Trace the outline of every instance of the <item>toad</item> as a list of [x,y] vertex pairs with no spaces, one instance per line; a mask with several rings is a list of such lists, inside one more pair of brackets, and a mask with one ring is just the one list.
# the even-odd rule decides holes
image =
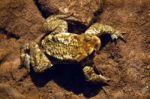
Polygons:
[[39,43],[35,42],[31,42],[24,45],[21,49],[21,58],[23,65],[28,69],[26,70],[30,71],[31,65],[35,72],[40,73],[56,65],[57,64],[80,63],[83,68],[83,74],[84,74],[87,81],[94,82],[101,82],[106,83],[111,80],[110,79],[101,74],[97,74],[94,69],[94,65],[93,62],[90,57],[94,53],[100,49],[101,45],[101,41],[99,37],[100,35],[105,33],[110,34],[110,35],[113,41],[114,40],[120,38],[124,38],[121,32],[115,29],[110,26],[98,23],[95,23],[88,28],[83,34],[77,34],[68,32],[68,25],[66,20],[75,20],[75,18],[71,16],[63,15],[53,15],[49,17],[48,17],[43,25],[43,29],[45,33],[49,33],[47,35],[41,39]]

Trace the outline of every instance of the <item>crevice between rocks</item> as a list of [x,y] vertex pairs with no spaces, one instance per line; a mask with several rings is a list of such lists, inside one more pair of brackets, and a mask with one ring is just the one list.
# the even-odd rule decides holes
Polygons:
[[14,33],[10,32],[9,32],[3,28],[0,28],[0,33],[7,36],[8,40],[9,38],[13,38],[17,40],[20,39],[20,36]]
[[1,58],[0,59],[0,66],[6,61],[10,54],[11,53],[8,53]]
[[46,19],[48,16],[52,14],[52,13],[49,12],[45,10],[44,9],[40,3],[39,4],[39,0],[34,0],[35,4],[37,7],[42,16]]
[[94,23],[95,23],[99,20],[99,16],[103,13],[105,5],[105,0],[101,0],[101,2],[98,9],[94,12],[94,15],[88,26],[90,26]]

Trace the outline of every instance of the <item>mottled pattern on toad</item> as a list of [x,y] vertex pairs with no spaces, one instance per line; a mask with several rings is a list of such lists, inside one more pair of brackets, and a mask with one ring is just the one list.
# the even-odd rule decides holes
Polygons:
[[[110,79],[106,77],[101,74],[96,74],[93,68],[93,66],[91,66],[91,62],[85,62],[86,58],[96,51],[100,49],[101,45],[101,42],[99,37],[98,36],[103,33],[107,33],[110,34],[113,40],[115,39],[122,38],[122,33],[117,30],[116,30],[110,26],[101,24],[100,23],[96,23],[89,27],[85,32],[85,33],[78,35],[80,34],[69,33],[68,30],[68,25],[66,20],[76,20],[76,18],[66,15],[53,15],[46,19],[46,20],[43,26],[43,30],[45,33],[49,33],[45,38],[44,36],[39,44],[35,42],[33,42],[29,43],[22,47],[21,52],[21,58],[22,62],[27,69],[30,70],[30,66],[32,66],[33,70],[36,72],[43,72],[47,69],[50,68],[56,64],[60,62],[64,63],[67,62],[81,63],[83,67],[83,72],[87,80],[93,82],[100,82],[107,83]],[[52,61],[51,58],[55,58]]]

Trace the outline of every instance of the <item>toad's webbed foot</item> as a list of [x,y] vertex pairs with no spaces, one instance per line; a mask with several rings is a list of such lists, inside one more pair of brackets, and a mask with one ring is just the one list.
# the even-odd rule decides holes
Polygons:
[[122,33],[119,31],[108,25],[100,24],[101,23],[96,23],[92,25],[85,31],[85,34],[88,34],[100,36],[102,34],[106,33],[111,35],[112,40],[118,39],[119,38],[123,39],[123,34],[125,33]]
[[84,74],[88,82],[89,81],[96,83],[100,83],[98,82],[106,84],[110,81],[110,79],[100,74],[99,75],[95,73],[94,69],[92,68],[94,67],[87,66],[86,65],[83,69]]
[[48,58],[46,56],[40,49],[38,45],[39,44],[34,43],[36,42],[30,42],[32,43],[28,43],[21,48],[21,60],[23,64],[27,69],[29,72],[31,68],[32,65],[33,70],[36,72],[42,72],[48,68],[50,68],[52,65]]

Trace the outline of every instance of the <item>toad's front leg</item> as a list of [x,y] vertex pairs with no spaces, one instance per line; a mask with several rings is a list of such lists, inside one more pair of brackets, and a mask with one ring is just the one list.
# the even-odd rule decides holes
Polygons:
[[109,84],[107,83],[111,80],[110,79],[100,74],[99,75],[95,73],[94,68],[90,66],[86,66],[83,68],[83,72],[87,80],[95,83],[100,83]]
[[60,33],[64,33],[68,32],[68,24],[66,20],[78,21],[78,19],[70,15],[50,15],[52,16],[48,17],[44,23],[42,29],[43,27],[43,32],[48,33],[55,34]]
[[111,35],[112,40],[120,38],[123,38],[123,33],[122,33],[119,31],[108,25],[105,25],[100,23],[96,23],[92,25],[85,31],[85,34],[88,34],[100,36],[102,34],[106,33]]
[[40,49],[38,45],[39,44],[34,43],[36,42],[33,42],[29,43],[25,45],[21,48],[21,60],[23,64],[27,69],[29,72],[31,68],[32,65],[33,70],[36,72],[42,72],[47,69],[51,67],[52,65],[52,64],[48,58],[46,56]]

